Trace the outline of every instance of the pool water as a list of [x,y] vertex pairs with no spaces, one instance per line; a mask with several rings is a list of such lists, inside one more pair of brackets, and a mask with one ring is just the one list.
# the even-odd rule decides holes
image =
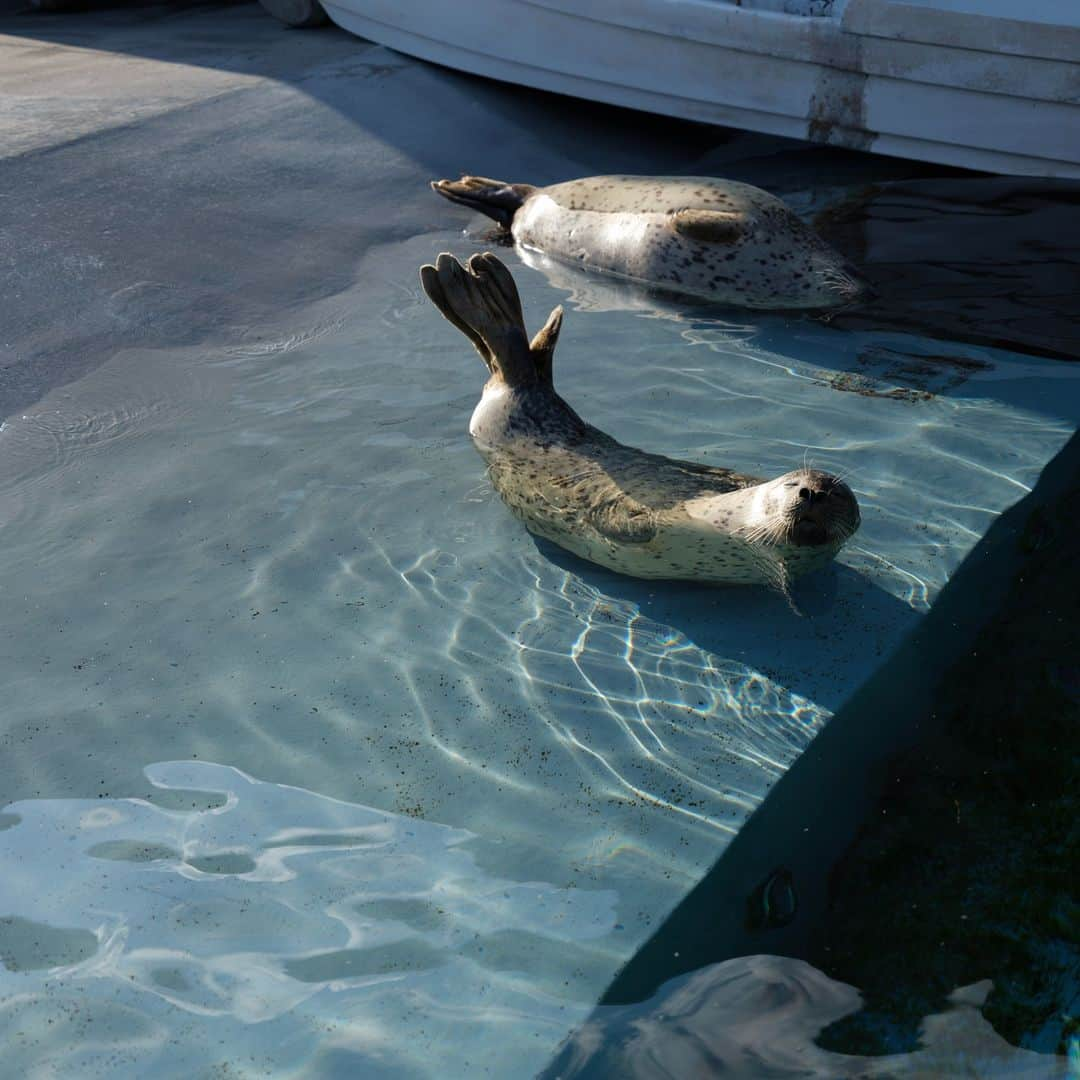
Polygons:
[[[588,141],[564,101],[456,77],[343,35],[285,35],[249,5],[66,17],[23,26],[6,85],[26,109],[0,113],[5,176],[20,198],[0,201],[11,312],[0,346],[0,739],[5,781],[0,809],[0,1036],[5,1074],[34,1076],[522,1077],[544,1069],[626,963],[724,851],[779,778],[911,630],[997,515],[1023,497],[1078,425],[1080,369],[966,335],[924,337],[904,322],[750,314],[685,305],[499,247],[520,287],[530,330],[559,302],[568,310],[555,365],[556,387],[582,416],[627,444],[771,477],[805,462],[843,474],[859,497],[864,525],[832,568],[798,581],[791,595],[622,579],[531,538],[493,494],[466,428],[485,376],[479,358],[421,294],[416,270],[443,249],[464,257],[489,245],[484,224],[429,193],[427,180],[465,168],[539,182],[601,172],[708,172],[786,191],[807,215],[898,165],[844,154],[802,192],[808,160],[769,141],[594,110]],[[811,985],[800,1031],[852,1000],[852,990],[779,962],[702,976],[693,992],[752,978],[763,1046],[791,1019],[765,1006],[772,986]],[[909,291],[914,255],[898,244],[880,257]],[[936,273],[964,278],[953,298],[968,303],[974,272],[935,260]],[[1063,277],[1047,234],[1024,256]],[[920,225],[935,236],[944,217],[935,204]]]
[[565,272],[505,249],[533,328],[556,302],[571,300],[556,364],[557,387],[583,416],[627,443],[772,476],[805,461],[844,474],[860,499],[864,525],[835,567],[797,584],[794,611],[778,593],[632,582],[534,541],[494,497],[465,429],[484,376],[479,359],[421,295],[415,271],[438,250],[476,251],[484,236],[431,230],[367,253],[348,289],[251,328],[229,347],[131,348],[6,421],[0,432],[5,551],[5,761],[24,797],[4,809],[0,992],[7,1067],[28,1072],[33,1063],[65,1075],[194,1075],[227,1060],[240,1070],[317,1075],[522,1075],[540,1068],[658,922],[702,875],[783,772],[917,619],[996,514],[1020,498],[1072,432],[1080,404],[1080,372],[1058,362],[956,344],[952,351],[972,361],[962,384],[918,398],[843,392],[834,379],[868,352],[930,353],[941,345],[900,333],[840,332],[812,319],[708,313],[582,277],[567,294]]

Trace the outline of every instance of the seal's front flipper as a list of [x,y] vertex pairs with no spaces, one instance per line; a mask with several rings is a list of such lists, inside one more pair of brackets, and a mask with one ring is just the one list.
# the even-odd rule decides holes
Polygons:
[[505,228],[509,229],[516,211],[535,189],[533,185],[508,183],[483,177],[463,176],[459,181],[444,180],[431,181],[432,189],[451,201],[481,212],[492,218]]
[[585,515],[586,520],[606,540],[619,544],[646,544],[654,538],[658,530],[655,512],[627,496],[622,496],[593,507]]
[[735,212],[726,212],[695,209],[687,209],[668,214],[668,221],[674,230],[687,238],[706,243],[733,244],[745,235],[751,220],[744,214]]
[[584,507],[584,511],[575,511],[575,516],[608,542],[619,544],[646,544],[655,537],[659,528],[656,512],[625,493],[613,479],[598,465],[567,475],[553,478],[550,484],[560,492],[557,501],[569,506]]
[[427,295],[447,319],[469,338],[493,374],[512,387],[537,382],[537,368],[531,356],[519,296],[513,279],[506,267],[491,253],[474,254],[464,266],[449,253],[441,253],[433,265],[425,265],[420,268],[421,283]]

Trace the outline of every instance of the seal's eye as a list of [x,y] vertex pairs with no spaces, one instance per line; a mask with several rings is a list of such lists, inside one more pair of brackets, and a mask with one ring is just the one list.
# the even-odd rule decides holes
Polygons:
[[808,500],[811,498],[811,494],[808,488],[804,487],[800,487],[798,494],[800,499],[804,500]]

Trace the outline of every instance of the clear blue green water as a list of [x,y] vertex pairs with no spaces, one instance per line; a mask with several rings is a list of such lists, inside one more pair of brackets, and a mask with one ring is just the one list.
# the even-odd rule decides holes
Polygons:
[[[229,344],[131,348],[4,422],[1,432],[4,768],[24,796],[5,808],[0,835],[0,1027],[11,1074],[205,1076],[226,1065],[238,1075],[522,1076],[541,1068],[634,951],[715,859],[777,779],[912,626],[994,517],[1024,494],[1076,425],[1080,373],[1070,365],[957,344],[952,351],[978,362],[960,384],[920,401],[842,392],[834,379],[869,354],[941,351],[938,344],[899,334],[841,332],[811,320],[771,316],[732,320],[523,265],[507,250],[532,326],[557,302],[571,300],[555,372],[559,389],[585,417],[629,444],[771,475],[805,460],[846,475],[862,504],[864,526],[835,568],[800,583],[797,614],[776,594],[622,580],[533,541],[493,495],[465,429],[484,374],[477,358],[418,292],[416,268],[439,250],[474,251],[476,236],[420,228],[414,236],[369,251],[345,291],[284,310],[276,324],[231,328]],[[142,293],[115,295],[116,318]]]

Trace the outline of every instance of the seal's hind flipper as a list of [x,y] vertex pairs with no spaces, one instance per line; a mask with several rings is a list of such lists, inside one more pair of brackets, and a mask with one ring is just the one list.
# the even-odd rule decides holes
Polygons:
[[425,292],[446,318],[469,338],[493,374],[501,378],[511,387],[537,382],[537,369],[530,353],[519,296],[513,279],[506,267],[492,253],[474,254],[465,266],[448,253],[441,253],[433,265],[423,265],[420,270],[421,282]]
[[[423,290],[447,320],[467,336],[479,353],[487,366],[493,371],[490,353],[480,334],[459,316],[450,300],[447,296],[440,278],[439,266],[426,264],[421,266],[419,273]],[[437,258],[437,263],[441,264],[443,258],[453,258],[444,252]]]
[[563,319],[563,309],[561,305],[554,308],[541,330],[534,336],[530,345],[530,351],[539,379],[545,384],[552,385],[553,379],[552,373],[553,357]]
[[516,211],[535,189],[533,185],[508,183],[483,177],[463,176],[459,181],[444,180],[431,181],[432,189],[451,201],[481,212],[492,218],[504,228],[509,229]]
[[726,212],[697,209],[686,209],[669,214],[668,219],[671,226],[675,231],[691,239],[706,243],[731,244],[739,240],[746,232],[750,220],[744,214],[733,212]]

